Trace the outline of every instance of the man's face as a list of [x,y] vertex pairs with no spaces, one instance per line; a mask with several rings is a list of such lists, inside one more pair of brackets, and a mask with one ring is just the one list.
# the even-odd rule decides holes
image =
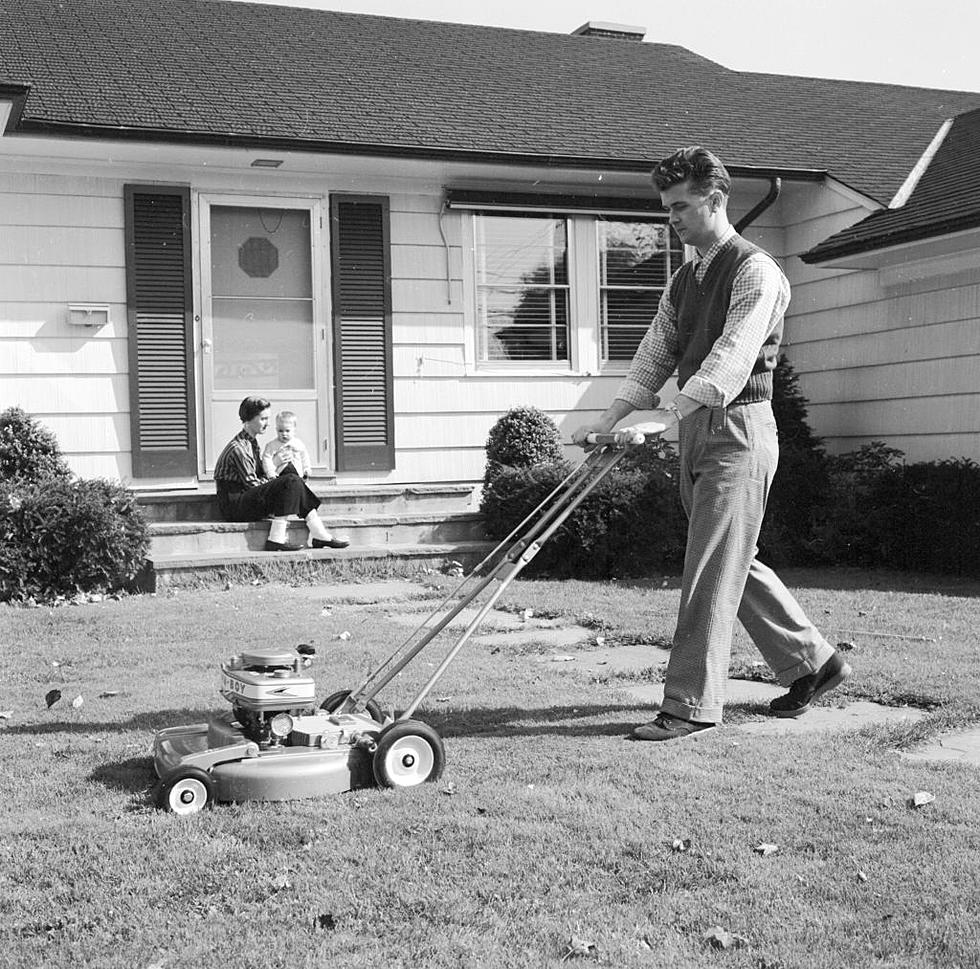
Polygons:
[[719,192],[712,192],[705,196],[692,191],[689,180],[670,187],[660,193],[662,204],[669,214],[669,221],[682,243],[693,246],[702,251],[707,248],[715,241],[714,232],[716,214],[720,205]]

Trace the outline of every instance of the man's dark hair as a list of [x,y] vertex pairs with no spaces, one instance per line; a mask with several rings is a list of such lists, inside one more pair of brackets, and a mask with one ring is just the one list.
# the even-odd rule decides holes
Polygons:
[[692,191],[703,196],[717,190],[728,196],[731,188],[731,178],[727,170],[718,157],[703,147],[694,146],[678,150],[655,165],[650,175],[658,191],[664,191],[676,185],[690,181]]
[[272,406],[269,400],[259,397],[246,397],[241,403],[239,407],[239,415],[240,419],[243,423],[251,420],[257,416],[264,410]]

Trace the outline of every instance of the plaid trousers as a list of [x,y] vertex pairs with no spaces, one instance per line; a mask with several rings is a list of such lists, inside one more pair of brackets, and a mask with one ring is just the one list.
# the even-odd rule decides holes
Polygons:
[[735,619],[740,620],[780,683],[785,686],[819,668],[834,652],[775,573],[757,559],[757,543],[770,486],[778,461],[777,429],[769,401],[727,407],[701,408],[680,423],[681,500],[689,522],[678,620],[666,676],[663,712],[689,720],[721,723]]

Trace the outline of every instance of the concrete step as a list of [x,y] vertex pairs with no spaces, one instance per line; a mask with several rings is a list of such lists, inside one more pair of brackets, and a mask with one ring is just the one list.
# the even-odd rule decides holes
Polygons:
[[[353,547],[372,547],[403,546],[482,541],[485,537],[482,516],[476,512],[421,513],[414,511],[401,514],[341,515],[320,515],[325,525],[332,533],[349,536]],[[157,522],[150,524],[151,557],[188,556],[199,554],[231,554],[262,551],[269,532],[269,521],[235,523],[219,521]],[[307,544],[308,531],[303,521],[290,521],[287,530],[287,541],[292,544]]]
[[406,571],[428,567],[437,569],[460,565],[468,572],[496,547],[494,542],[471,541],[446,543],[413,544],[360,545],[338,550],[329,549],[271,553],[249,549],[242,551],[202,551],[189,553],[151,554],[139,579],[139,586],[145,592],[159,592],[172,585],[179,585],[189,580],[205,582],[235,573],[272,574],[279,579],[290,570],[307,575],[312,568],[327,574],[371,568],[386,572],[403,566]]
[[[348,516],[395,514],[411,511],[428,512],[449,512],[476,511],[475,487],[469,484],[431,484],[340,487],[314,480],[308,483],[321,500],[320,514]],[[203,482],[195,491],[178,491],[137,492],[137,500],[149,522],[220,521],[214,485]]]

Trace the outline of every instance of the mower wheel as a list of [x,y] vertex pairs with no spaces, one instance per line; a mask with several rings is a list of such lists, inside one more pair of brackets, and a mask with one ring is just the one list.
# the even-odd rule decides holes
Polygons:
[[442,740],[434,729],[423,722],[410,719],[396,722],[381,731],[373,757],[373,769],[376,781],[382,787],[410,787],[436,780],[442,772],[445,762],[445,755]]
[[[352,691],[348,690],[343,690],[334,693],[327,697],[320,705],[320,709],[331,713],[336,711],[341,705],[345,701],[351,696]],[[374,700],[369,700],[365,705],[366,712],[379,724],[383,723],[385,718],[378,704]]]
[[189,815],[214,806],[214,782],[210,774],[205,770],[192,767],[177,767],[161,779],[156,791],[156,803],[158,807],[178,815]]

